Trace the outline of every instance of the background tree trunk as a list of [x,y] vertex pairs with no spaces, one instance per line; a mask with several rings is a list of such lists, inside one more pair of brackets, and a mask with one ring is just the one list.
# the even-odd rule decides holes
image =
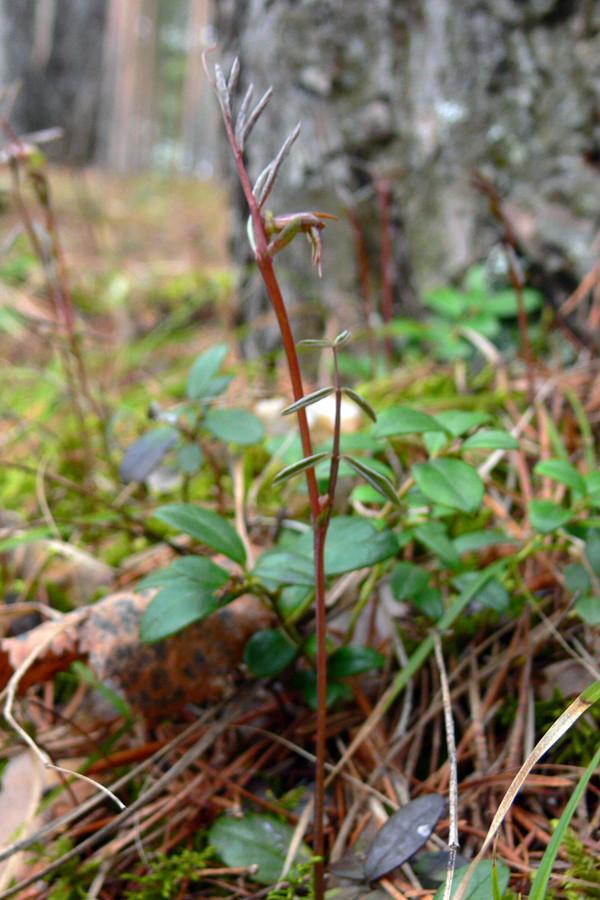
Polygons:
[[[600,5],[594,0],[462,0],[403,0],[215,0],[215,24],[226,67],[235,54],[241,58],[243,84],[254,81],[258,97],[272,83],[276,92],[247,150],[250,169],[255,176],[273,156],[298,119],[302,121],[302,134],[283,169],[270,205],[275,213],[310,208],[336,213],[345,219],[326,231],[323,285],[307,273],[307,248],[297,241],[278,258],[289,302],[307,313],[324,304],[344,328],[358,318],[359,275],[355,240],[345,207],[355,207],[375,275],[380,271],[381,221],[376,188],[386,181],[391,191],[390,213],[396,309],[411,312],[423,292],[461,277],[472,263],[487,257],[499,234],[485,199],[471,186],[472,170],[481,170],[503,196],[532,280],[542,283],[558,303],[591,267],[599,249],[594,244],[600,223]],[[236,201],[235,255],[242,268],[241,301],[244,319],[255,319],[265,308],[263,291],[250,269],[244,227],[247,214],[239,194]],[[275,335],[267,329],[257,341],[255,328],[248,350],[268,348]]]
[[100,106],[100,75],[102,67],[103,38],[106,20],[107,1],[100,0],[0,0],[0,86],[5,88],[20,79],[21,85],[10,118],[14,130],[19,134],[58,126],[63,129],[65,137],[61,142],[49,146],[49,151],[75,162],[89,159],[95,150]]

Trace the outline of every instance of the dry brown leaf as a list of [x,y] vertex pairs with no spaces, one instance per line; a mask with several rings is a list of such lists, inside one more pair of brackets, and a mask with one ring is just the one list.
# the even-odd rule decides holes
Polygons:
[[[254,597],[244,596],[180,633],[152,645],[142,644],[139,638],[139,623],[152,595],[125,591],[109,596],[90,607],[67,614],[62,621],[60,631],[20,679],[20,690],[41,682],[66,669],[76,660],[85,661],[98,679],[125,699],[134,711],[151,722],[168,717],[191,701],[199,703],[220,698],[225,689],[235,681],[246,642],[255,631],[267,626],[269,617],[262,603]],[[21,636],[0,639],[0,689],[4,688],[19,665],[57,629],[57,622],[47,622]]]

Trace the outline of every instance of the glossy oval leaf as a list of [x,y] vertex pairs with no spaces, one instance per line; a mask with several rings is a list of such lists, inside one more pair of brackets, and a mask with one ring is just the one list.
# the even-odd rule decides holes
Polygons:
[[587,595],[578,598],[575,603],[575,610],[582,621],[591,626],[597,626],[600,622],[600,597]]
[[418,595],[428,586],[430,578],[430,574],[423,568],[406,561],[401,561],[394,569],[391,574],[390,581],[390,586],[395,599],[401,601],[412,598]]
[[[291,680],[291,685],[302,694],[307,705],[313,710],[317,710],[317,686],[316,675],[314,671],[310,669],[307,669],[296,672]],[[326,698],[326,707],[329,708],[339,701],[348,700],[352,699],[352,692],[349,686],[345,683],[328,680]]]
[[461,554],[474,551],[499,544],[506,543],[512,544],[517,543],[515,539],[496,529],[491,529],[484,531],[470,532],[460,535],[453,540],[453,544],[458,553]]
[[371,845],[365,863],[365,876],[367,881],[371,882],[384,876],[410,859],[427,841],[444,813],[446,806],[445,800],[441,795],[429,794],[413,800],[391,815],[378,832]]
[[[386,527],[379,531],[369,520],[355,516],[339,516],[331,520],[326,538],[325,551],[325,567],[327,575],[337,575],[365,567],[369,567],[395,555],[399,548],[398,541],[394,533]],[[295,543],[295,549],[303,555],[313,558],[313,541],[312,532],[307,532]]]
[[586,569],[579,564],[571,563],[564,567],[563,575],[565,580],[565,584],[568,590],[573,594],[588,594],[591,590],[592,586],[590,577]]
[[379,414],[378,420],[371,432],[374,437],[387,437],[408,434],[422,434],[428,432],[445,432],[444,428],[436,419],[418,410],[406,407],[392,407]]
[[539,462],[534,468],[534,473],[548,477],[558,482],[563,484],[585,496],[587,493],[586,483],[583,477],[575,467],[565,460],[559,459],[550,459]]
[[587,532],[585,542],[585,550],[586,556],[592,570],[597,577],[600,576],[600,530],[591,527]]
[[262,421],[252,412],[242,409],[221,409],[209,411],[203,422],[204,428],[221,441],[247,446],[253,444],[260,443],[264,437],[264,427]]
[[446,432],[428,432],[423,435],[423,441],[428,453],[431,457],[436,456],[443,448],[447,446],[451,438]]
[[140,637],[143,642],[150,643],[161,640],[181,630],[188,625],[204,618],[214,612],[219,607],[219,602],[213,590],[199,590],[189,579],[182,576],[180,579],[174,579],[161,589],[151,601],[143,615],[140,624]]
[[532,500],[528,505],[530,521],[533,528],[543,534],[550,533],[565,525],[571,520],[573,513],[571,510],[561,507],[553,501],[549,500]]
[[[493,886],[493,876],[494,862],[490,860],[483,860],[477,864],[465,895],[465,900],[492,900],[494,895]],[[506,891],[509,883],[510,871],[503,862],[496,863],[498,883],[501,897]],[[454,874],[450,897],[453,897],[460,883],[470,868],[470,864],[457,869]],[[434,900],[443,900],[445,889],[445,880],[435,893]]]
[[298,653],[297,648],[286,639],[281,632],[272,629],[257,632],[249,639],[244,651],[244,661],[253,675],[260,678],[270,677],[283,671],[292,663]]
[[189,399],[196,401],[204,399],[210,396],[215,396],[214,388],[211,389],[211,382],[226,358],[229,348],[227,344],[220,344],[211,348],[196,359],[189,373],[186,386],[186,392]]
[[315,583],[314,565],[311,559],[289,552],[267,552],[260,557],[255,567],[252,571],[252,575],[257,577],[273,586],[288,585],[299,585],[309,587],[314,587]]
[[198,444],[186,444],[179,449],[178,460],[178,464],[180,469],[185,473],[189,475],[195,474],[200,470],[203,460],[202,450]]
[[517,450],[519,447],[519,443],[515,437],[505,430],[497,429],[486,429],[469,436],[464,441],[462,445],[463,450],[483,449],[488,450],[494,450],[498,449],[507,450]]
[[595,471],[584,477],[586,488],[586,494],[592,506],[596,507],[600,507],[600,471]]
[[[497,579],[491,578],[472,599],[472,603],[480,604],[485,607],[493,610],[497,612],[504,612],[509,608],[510,602],[510,597],[508,592],[504,585]],[[453,579],[454,586],[461,592],[466,591],[479,577],[480,572],[465,572]]]
[[[435,888],[446,879],[450,854],[449,850],[443,850],[420,853],[415,859],[411,860],[411,867],[419,879],[424,888]],[[458,852],[455,857],[456,869],[469,864],[469,860]]]
[[435,414],[436,421],[440,424],[455,438],[461,436],[471,429],[479,426],[489,420],[490,416],[486,413],[474,410],[473,411],[463,410],[445,410]]
[[386,477],[358,459],[343,455],[342,459],[369,484],[385,498],[397,506],[401,505],[397,494],[391,481]]
[[184,503],[165,506],[155,511],[154,516],[169,525],[230,558],[241,565],[245,563],[246,553],[241,539],[230,523],[214,512],[191,504]]
[[411,472],[418,486],[431,501],[472,514],[479,509],[484,496],[484,484],[476,470],[461,460],[451,458],[435,459],[425,463],[417,463],[412,466]]
[[422,525],[417,526],[414,531],[415,537],[435,555],[439,558],[442,563],[452,569],[458,569],[460,566],[460,557],[453,544],[447,536],[444,527],[441,523],[433,522],[427,522]]
[[178,434],[175,428],[170,426],[166,426],[149,431],[133,443],[125,452],[119,468],[119,473],[124,485],[133,482],[143,482],[160,463],[168,451],[174,446],[178,439]]
[[[492,294],[485,297],[485,310],[490,314],[501,318],[516,317],[518,310],[517,299],[514,290],[510,289],[497,291]],[[541,293],[532,289],[523,289],[522,294],[523,304],[526,312],[530,312],[534,311],[540,307],[542,301],[542,297]]]
[[342,647],[334,651],[328,659],[327,666],[328,679],[338,680],[377,668],[382,668],[385,663],[385,657],[372,647],[351,645]]
[[419,594],[415,594],[412,598],[412,602],[423,614],[436,621],[444,614],[445,610],[444,602],[441,592],[438,588],[427,586]]
[[[294,829],[274,817],[258,814],[250,814],[240,818],[224,817],[216,821],[208,831],[208,843],[213,846],[224,864],[230,867],[257,867],[257,872],[252,876],[259,884],[274,885],[280,878],[290,844],[294,835]],[[311,855],[306,845],[301,844],[296,857],[296,861],[308,861]]]

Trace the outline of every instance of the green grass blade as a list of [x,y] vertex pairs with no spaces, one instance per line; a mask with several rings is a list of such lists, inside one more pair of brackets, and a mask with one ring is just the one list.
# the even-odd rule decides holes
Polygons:
[[547,888],[554,864],[557,855],[565,833],[573,815],[591,777],[600,763],[600,747],[599,747],[577,785],[561,817],[543,856],[530,891],[529,900],[545,900]]

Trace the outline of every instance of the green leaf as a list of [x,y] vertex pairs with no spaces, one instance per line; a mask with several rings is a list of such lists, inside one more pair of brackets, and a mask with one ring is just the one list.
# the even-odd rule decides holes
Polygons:
[[224,585],[229,577],[227,571],[208,558],[190,555],[176,560],[167,568],[156,572],[148,576],[136,586],[136,590],[159,586],[167,585],[184,577],[195,582],[190,587],[195,589],[197,587],[201,589],[207,588],[214,590]]
[[483,531],[468,532],[454,539],[453,543],[456,550],[460,555],[467,552],[471,552],[491,546],[504,543],[514,544],[518,542],[515,539],[510,537],[498,530],[491,529]]
[[204,428],[220,440],[242,445],[248,445],[260,443],[264,436],[264,426],[260,419],[252,412],[242,409],[220,409],[210,411],[206,416],[203,422]]
[[[225,601],[219,601],[214,593],[228,583],[229,573],[207,558],[190,556],[175,561],[169,568],[154,574],[154,584],[164,584],[163,588],[151,601],[142,618],[140,629],[140,634],[143,641],[152,642],[159,640],[212,613]],[[149,586],[153,575],[145,580],[145,586]]]
[[451,439],[446,432],[427,432],[423,434],[423,442],[431,458],[436,455],[445,447],[446,447]]
[[349,466],[353,469],[369,484],[383,496],[395,505],[400,507],[400,501],[392,483],[389,479],[361,461],[355,458],[346,456],[342,456]]
[[463,450],[481,449],[490,450],[500,449],[507,450],[517,450],[519,446],[518,440],[508,432],[500,429],[486,429],[469,436],[464,441],[462,445]]
[[253,675],[260,678],[270,677],[283,671],[290,665],[297,655],[297,648],[286,639],[281,632],[271,629],[257,632],[252,636],[246,645],[244,652],[244,661]]
[[563,573],[567,589],[573,594],[588,594],[592,588],[590,576],[584,567],[578,564],[570,563],[565,566]]
[[[301,692],[308,706],[313,710],[317,710],[317,684],[315,672],[311,670],[302,670],[295,673],[291,681],[292,686],[297,690]],[[327,685],[326,706],[328,709],[339,700],[347,700],[352,699],[352,692],[349,686],[342,682],[328,681]]]
[[598,577],[600,577],[600,530],[593,528],[589,528],[586,536],[585,551],[587,559],[594,574]]
[[135,591],[142,591],[160,586],[167,585],[171,582],[175,581],[181,577],[181,573],[178,572],[171,566],[152,573],[136,584]]
[[478,411],[452,410],[445,410],[435,414],[435,420],[447,431],[455,438],[461,436],[471,429],[479,426],[490,419],[489,414]]
[[335,681],[355,675],[376,668],[382,668],[385,663],[385,659],[383,655],[373,648],[364,646],[345,646],[334,651],[329,658],[327,664],[328,677]]
[[314,565],[312,559],[289,552],[272,552],[268,551],[261,556],[251,574],[268,583],[272,583],[276,587],[282,585],[299,585],[309,587],[314,587],[315,583]]
[[[327,534],[325,546],[325,570],[327,575],[337,575],[374,565],[395,555],[399,548],[397,538],[388,527],[378,531],[371,521],[355,516],[339,516],[331,520]],[[295,545],[296,551],[313,558],[313,539],[312,532],[307,532],[298,539]]]
[[430,578],[430,574],[423,568],[406,561],[401,561],[392,571],[390,579],[390,586],[395,599],[400,602],[418,595],[428,586]]
[[[495,578],[491,578],[473,598],[473,603],[478,603],[497,612],[504,612],[509,608],[510,602],[510,598],[508,592],[502,583]],[[479,578],[479,572],[465,572],[453,579],[453,583],[461,593],[468,589]]]
[[543,534],[550,533],[567,524],[573,518],[573,511],[558,506],[554,501],[548,500],[532,500],[528,505],[530,520],[533,528]]
[[420,411],[405,407],[392,407],[385,410],[379,415],[378,420],[371,432],[374,437],[386,437],[407,434],[422,434],[428,432],[444,432],[445,430],[436,419]]
[[435,621],[439,620],[445,611],[444,601],[440,590],[433,587],[425,587],[420,593],[413,596],[412,601],[422,613]]
[[[208,841],[214,848],[225,865],[231,867],[258,867],[256,874],[252,876],[259,884],[272,885],[279,881],[290,844],[294,835],[294,829],[285,823],[274,817],[261,814],[248,814],[242,818],[222,817],[212,825],[208,833]],[[312,857],[305,844],[301,844],[296,855],[296,861],[301,862],[307,861]]]
[[187,474],[192,475],[198,472],[201,467],[203,460],[203,456],[201,448],[196,444],[186,444],[179,449],[178,460],[178,464],[180,469]]
[[596,471],[584,477],[586,488],[585,493],[593,506],[600,506],[600,471]]
[[211,560],[205,557],[195,556],[190,555],[176,560],[171,564],[170,569],[179,575],[184,576],[195,582],[199,588],[207,587],[213,590],[223,586],[229,579],[229,573],[223,568]]
[[[477,864],[466,893],[465,900],[490,900],[493,896],[493,869],[496,864],[498,883],[501,895],[505,893],[508,887],[510,876],[510,871],[504,863],[500,862],[494,864],[493,860],[483,860]],[[453,897],[459,885],[469,868],[470,864],[457,869],[454,874],[452,890],[450,896]],[[445,889],[445,881],[434,894],[434,900],[442,900]]]
[[318,390],[307,395],[298,400],[282,410],[281,415],[283,416],[291,414],[316,403],[332,394],[335,390],[333,386],[329,386]]
[[169,525],[189,535],[202,543],[223,554],[241,565],[245,563],[246,553],[241,539],[230,523],[214,512],[190,504],[185,503],[165,506],[155,511],[154,516]]
[[[485,308],[487,313],[502,318],[515,318],[518,313],[517,299],[514,290],[510,289],[497,291],[492,294],[485,297]],[[540,307],[542,300],[542,295],[537,291],[530,289],[525,289],[522,293],[523,304],[526,312],[532,312]]]
[[188,625],[204,618],[214,612],[220,604],[212,589],[200,590],[189,578],[183,577],[170,581],[151,601],[143,615],[140,625],[140,637],[143,642],[149,643],[158,641],[181,630]]
[[578,598],[575,604],[575,610],[582,621],[589,625],[594,626],[600,624],[600,598],[596,596],[591,596],[587,595]]
[[585,496],[587,493],[587,488],[583,477],[573,465],[566,461],[561,459],[550,459],[539,462],[534,468],[534,473],[548,477],[558,482],[563,484]]
[[374,409],[362,396],[355,391],[347,387],[342,388],[342,393],[359,407],[374,423],[378,420]]
[[460,557],[454,548],[453,543],[449,540],[441,523],[433,522],[427,522],[415,528],[414,533],[416,538],[434,554],[438,557],[443,564],[453,569],[458,569],[460,566]]
[[417,463],[412,466],[411,471],[417,485],[430,500],[468,513],[472,513],[478,510],[483,499],[484,491],[483,481],[475,469],[462,461],[451,458],[435,459],[426,463]]
[[208,393],[209,385],[224,361],[229,349],[228,344],[221,344],[213,347],[198,357],[191,369],[187,380],[186,391],[188,398],[194,401],[201,400],[213,395]]
[[465,313],[469,307],[470,303],[467,295],[460,291],[454,288],[445,287],[433,290],[424,297],[424,302],[426,306],[440,313],[445,317],[453,319],[457,319]]
[[329,452],[321,452],[302,459],[286,467],[277,474],[273,480],[272,484],[278,484],[315,466],[315,465],[331,456]]

